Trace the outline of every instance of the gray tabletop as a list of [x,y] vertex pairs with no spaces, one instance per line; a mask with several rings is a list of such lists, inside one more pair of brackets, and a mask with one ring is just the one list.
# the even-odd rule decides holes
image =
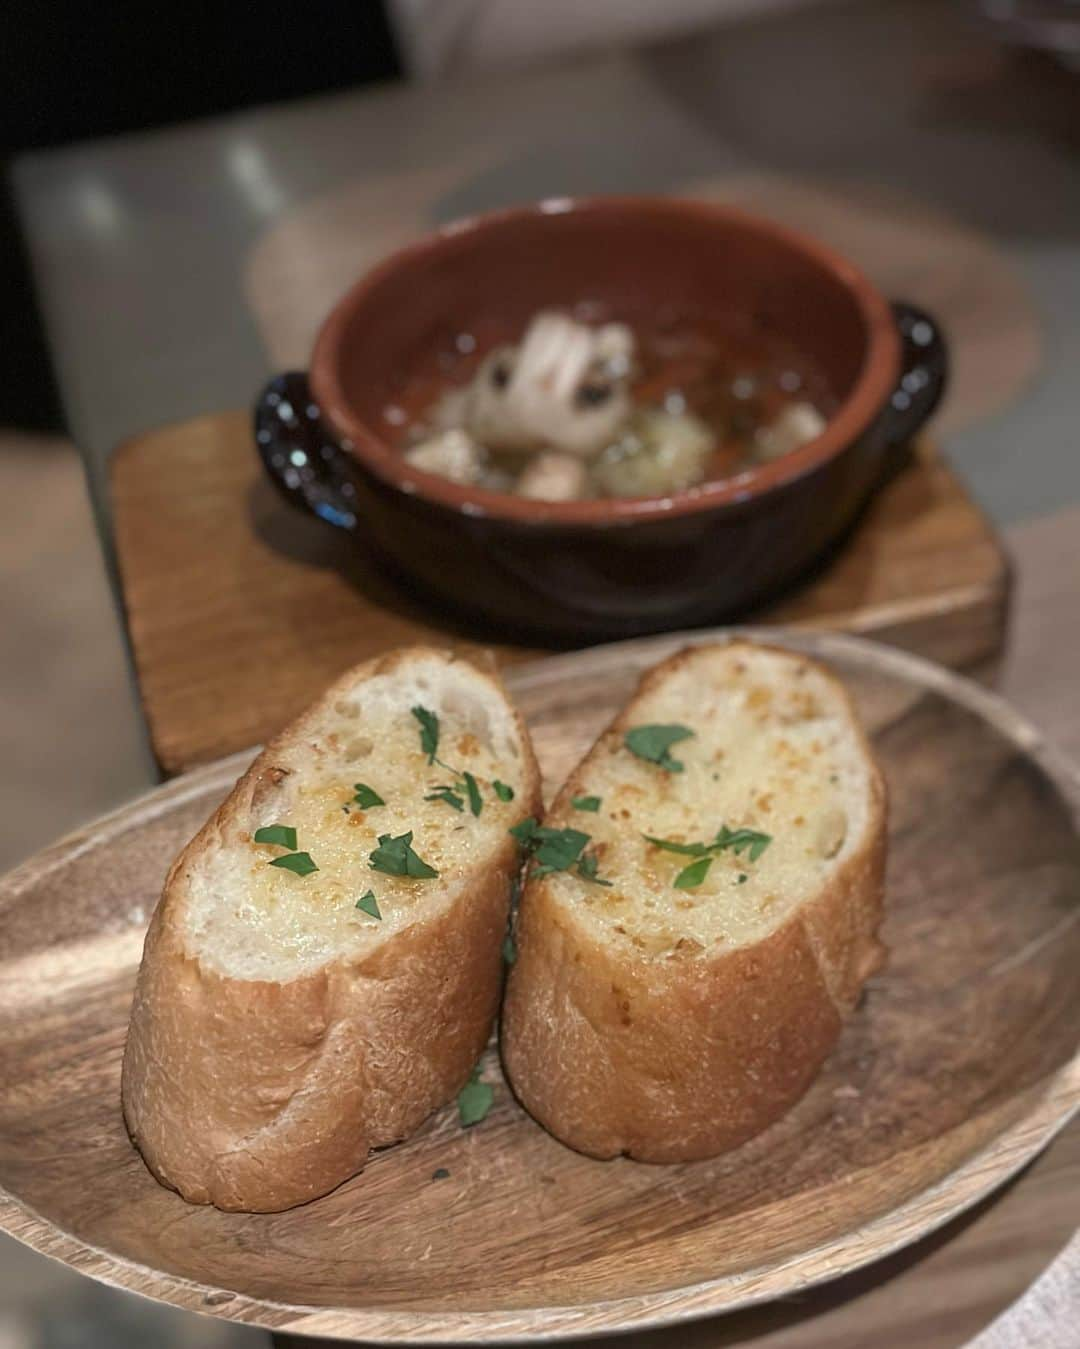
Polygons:
[[888,185],[986,232],[1018,271],[1035,306],[1043,343],[1039,377],[1001,414],[949,437],[948,448],[989,510],[1002,523],[1028,517],[1080,498],[1080,455],[1076,455],[1076,372],[1080,367],[1080,177],[1070,153],[1080,119],[1080,82],[1046,67],[1006,66],[957,8],[928,0],[892,0],[888,3],[816,6],[637,54],[595,58],[562,70],[473,81],[458,87],[383,88],[245,113],[173,129],[28,155],[16,167],[16,188],[70,429],[87,460],[94,504],[108,536],[104,465],[119,440],[158,424],[249,401],[272,362],[241,289],[245,261],[255,242],[288,213],[340,183],[370,183],[387,197],[379,209],[392,214],[396,203],[384,186],[396,170],[437,176],[450,156],[497,139],[499,152],[451,183],[439,178],[425,214],[432,221],[535,196],[584,192],[670,190],[696,179],[759,171]]

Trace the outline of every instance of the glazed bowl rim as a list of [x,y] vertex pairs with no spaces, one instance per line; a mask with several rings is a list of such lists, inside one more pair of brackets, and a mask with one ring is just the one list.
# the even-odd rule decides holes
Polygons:
[[[391,253],[350,287],[333,306],[317,334],[309,375],[316,403],[341,437],[343,450],[385,484],[409,496],[418,496],[464,516],[501,518],[527,524],[609,524],[662,519],[751,502],[808,475],[845,451],[877,419],[893,391],[900,366],[900,339],[889,303],[862,271],[835,250],[801,232],[736,207],[688,198],[643,196],[552,197],[528,204],[478,213],[450,222]],[[780,245],[801,254],[846,289],[858,308],[866,336],[862,365],[856,380],[820,435],[775,460],[753,466],[736,475],[660,497],[587,499],[567,502],[547,502],[457,483],[411,465],[355,412],[342,387],[337,356],[346,329],[371,292],[389,276],[439,252],[447,242],[467,234],[479,235],[527,220],[573,214],[627,214],[662,218],[681,217],[734,225],[768,237]]]

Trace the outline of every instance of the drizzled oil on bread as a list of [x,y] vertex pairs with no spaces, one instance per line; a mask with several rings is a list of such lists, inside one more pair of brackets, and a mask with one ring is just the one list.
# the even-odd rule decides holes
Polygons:
[[123,1106],[130,1133],[156,1176],[191,1201],[248,1211],[281,1210],[325,1193],[364,1167],[370,1149],[404,1138],[463,1086],[488,1039],[497,1009],[511,883],[519,860],[509,828],[539,808],[539,777],[526,730],[497,678],[445,652],[419,648],[396,652],[351,671],[265,749],[173,865],[146,938],[124,1063]]
[[502,1059],[521,1103],[557,1138],[588,1155],[666,1162],[709,1157],[737,1146],[768,1126],[802,1096],[825,1060],[883,951],[876,934],[881,916],[886,834],[885,786],[844,687],[824,669],[799,653],[737,641],[689,648],[648,673],[631,701],[593,747],[560,793],[544,823],[547,828],[588,831],[592,876],[572,867],[531,875],[523,892],[502,1024]]

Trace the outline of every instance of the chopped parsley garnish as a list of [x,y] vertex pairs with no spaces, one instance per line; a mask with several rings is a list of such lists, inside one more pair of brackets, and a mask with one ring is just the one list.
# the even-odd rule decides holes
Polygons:
[[432,1174],[432,1180],[442,1180],[450,1177],[450,1171],[444,1167],[438,1167]]
[[539,826],[534,833],[535,846],[534,853],[536,864],[534,875],[543,876],[552,872],[568,870],[578,862],[583,850],[590,840],[589,834],[570,828],[557,829]]
[[656,764],[669,772],[682,772],[684,767],[683,763],[673,758],[669,752],[672,745],[694,736],[694,732],[685,726],[676,725],[647,725],[633,728],[624,735],[624,743],[631,752],[641,759]]
[[494,1091],[491,1085],[479,1080],[480,1064],[474,1068],[467,1084],[462,1088],[457,1098],[460,1121],[463,1127],[469,1127],[482,1121],[490,1110],[494,1100]]
[[675,888],[682,889],[692,889],[702,884],[706,877],[714,859],[709,855],[705,855],[684,867],[678,874],[673,883]]
[[295,850],[297,846],[297,834],[294,827],[278,824],[258,828],[253,835],[253,842],[261,844],[271,844]]
[[[438,715],[418,704],[410,710],[420,725],[420,742],[422,751],[427,754],[429,764],[437,764],[454,774],[458,780],[450,787],[439,787],[424,800],[440,800],[458,810],[464,810],[464,800],[460,793],[465,792],[471,814],[477,818],[483,810],[483,800],[477,779],[470,771],[458,769],[438,758],[440,727]],[[497,780],[492,785],[497,796],[504,801],[512,800],[514,796],[513,788]]]
[[469,771],[464,771],[462,775],[469,802],[470,810],[474,817],[478,817],[482,810],[482,801],[480,791],[475,777]]
[[665,851],[688,856],[703,856],[709,852],[709,845],[697,842],[691,843],[683,843],[671,840],[667,840],[648,835],[642,835],[648,842]]
[[595,854],[585,854],[578,860],[577,869],[578,875],[585,880],[611,889],[613,883],[598,876],[598,859]]
[[[690,889],[700,885],[706,877],[714,857],[725,851],[730,851],[739,856],[746,852],[749,862],[756,862],[773,840],[770,835],[749,828],[731,829],[723,824],[711,843],[696,842],[684,843],[643,834],[647,842],[660,849],[680,855],[696,857],[698,861],[687,865],[678,874],[673,883],[676,889]],[[739,873],[738,884],[744,884],[748,875]]]
[[756,862],[767,848],[773,839],[770,835],[747,828],[731,830],[726,826],[722,826],[717,835],[712,847],[717,850],[731,849],[737,857],[744,851],[748,851],[748,857],[751,862]]
[[603,800],[597,796],[581,796],[571,798],[571,804],[575,810],[584,812],[595,813],[599,811]]
[[440,785],[423,798],[429,801],[434,800],[439,801],[460,812],[464,810],[466,797],[461,795],[462,791],[466,793],[470,811],[475,816],[479,816],[483,807],[482,799],[478,783],[474,776],[466,770],[452,786]]
[[552,873],[575,869],[582,879],[604,886],[613,884],[597,876],[598,861],[595,855],[584,855],[584,850],[591,840],[591,835],[572,828],[557,829],[539,825],[534,817],[529,817],[508,831],[524,847],[533,852],[536,864],[532,874],[538,878]]
[[355,794],[352,802],[363,809],[367,809],[385,805],[385,801],[367,784],[359,783],[353,785]]
[[460,812],[464,810],[464,800],[452,787],[443,785],[436,788],[429,794],[424,797],[424,801],[439,801]]
[[507,932],[502,947],[502,954],[504,962],[510,967],[516,962],[517,956],[517,950],[514,938],[511,932]]
[[411,847],[413,832],[409,832],[393,838],[390,834],[379,836],[378,845],[370,854],[369,865],[371,869],[391,875],[416,879],[436,878],[439,873],[420,858]]
[[382,921],[382,916],[374,892],[370,889],[355,903],[355,908],[362,911],[377,920]]
[[538,820],[531,815],[507,831],[524,847],[530,847],[539,827]]
[[747,873],[739,873],[737,879],[737,883],[741,885],[745,883],[748,879]]
[[420,705],[416,705],[411,710],[412,714],[420,724],[420,742],[422,751],[427,754],[429,764],[434,763],[436,758],[439,742],[439,720],[437,715]]
[[290,871],[301,877],[320,870],[307,851],[299,851],[277,857],[271,860],[269,865]]

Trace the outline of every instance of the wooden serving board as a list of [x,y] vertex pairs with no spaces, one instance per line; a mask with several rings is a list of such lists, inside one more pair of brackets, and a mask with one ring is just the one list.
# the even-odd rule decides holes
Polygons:
[[[498,634],[465,627],[390,579],[347,537],[287,506],[265,480],[253,449],[248,415],[238,411],[201,418],[140,436],[119,447],[112,464],[116,549],[133,655],[154,751],[165,774],[172,774],[259,742],[298,713],[332,678],[349,665],[397,644],[428,640],[492,647],[505,663],[536,653],[498,641]],[[969,669],[998,651],[1005,631],[1009,566],[989,524],[931,445],[918,445],[907,467],[878,495],[843,548],[819,571],[779,603],[755,614],[754,620],[872,635],[956,667]]]
[[[91,1275],[174,1304],[289,1333],[381,1341],[495,1341],[572,1336],[660,1325],[795,1294],[888,1255],[970,1209],[1041,1150],[1079,1106],[1080,779],[1006,703],[966,680],[900,652],[838,636],[768,634],[828,661],[850,687],[890,784],[891,808],[885,939],[891,953],[812,1090],[786,1118],[736,1153],[707,1162],[665,1167],[588,1160],[562,1147],[530,1120],[502,1085],[493,1048],[482,1072],[495,1087],[496,1105],[484,1123],[464,1132],[449,1106],[405,1143],[375,1155],[364,1174],[323,1199],[281,1215],[238,1215],[191,1207],[155,1183],[126,1138],[119,1110],[119,1065],[143,929],[169,861],[245,764],[241,755],[171,783],[30,862],[0,884],[0,1227]],[[510,670],[509,686],[530,723],[549,792],[648,666],[687,639],[668,637],[603,647]],[[727,1322],[677,1333],[676,1344],[736,1343]],[[909,1316],[902,1340],[878,1326],[874,1344],[926,1344]],[[769,1329],[761,1318],[741,1323],[749,1334]]]

